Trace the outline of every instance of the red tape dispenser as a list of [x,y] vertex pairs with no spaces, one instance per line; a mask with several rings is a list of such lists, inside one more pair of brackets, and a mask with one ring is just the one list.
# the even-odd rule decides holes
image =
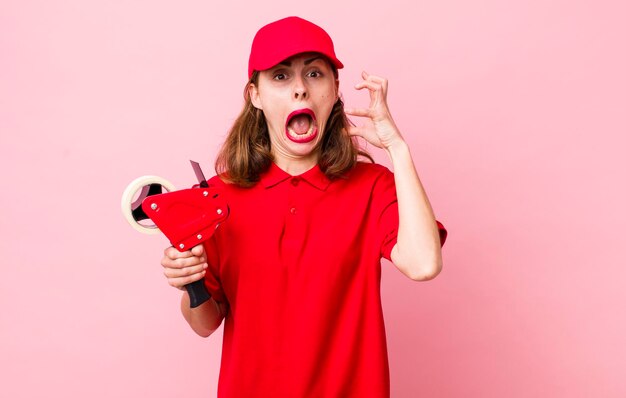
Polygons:
[[188,189],[146,197],[142,203],[142,208],[145,213],[158,227],[170,241],[172,245],[180,251],[188,250],[210,238],[216,229],[228,216],[228,207],[219,192],[213,187],[202,187]]
[[[122,198],[122,210],[127,220],[134,228],[146,233],[153,233],[160,230],[169,240],[173,247],[183,252],[211,238],[216,229],[229,216],[229,208],[225,199],[217,188],[208,185],[198,163],[191,161],[199,183],[193,188],[176,191],[169,182],[154,176],[146,176],[138,178],[127,187]],[[207,301],[210,296],[202,279],[185,286],[190,296],[190,306],[194,308]],[[151,226],[145,224],[148,219],[155,224]],[[140,189],[139,196],[133,201]]]

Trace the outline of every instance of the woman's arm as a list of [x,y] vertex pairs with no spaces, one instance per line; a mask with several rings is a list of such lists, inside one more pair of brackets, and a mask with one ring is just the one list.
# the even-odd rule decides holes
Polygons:
[[385,79],[362,72],[363,81],[354,86],[357,90],[366,89],[370,92],[370,106],[366,109],[344,109],[347,114],[370,118],[371,125],[349,128],[348,134],[360,136],[373,145],[385,149],[392,161],[398,202],[399,224],[397,242],[391,252],[391,260],[405,275],[414,280],[429,280],[438,275],[442,267],[441,245],[438,228],[432,208],[417,173],[408,147],[391,116],[386,100],[388,83]]
[[403,140],[397,142],[392,146],[386,148],[392,161],[398,202],[399,224],[397,242],[391,252],[391,260],[405,275],[414,280],[429,280],[438,275],[442,268],[442,262],[441,245],[438,228],[432,208],[417,173],[407,144]]
[[188,284],[203,278],[208,267],[203,245],[199,245],[186,252],[180,252],[172,247],[167,248],[164,253],[161,263],[164,268],[164,273],[170,285],[180,290],[184,291],[181,301],[181,311],[184,317],[194,331],[199,335],[203,337],[208,337],[218,328],[225,316],[227,311],[227,306],[217,302],[212,298],[194,309],[190,308],[190,298],[184,286]]
[[208,337],[219,327],[226,314],[226,310],[225,306],[217,302],[212,298],[195,308],[190,308],[190,301],[188,293],[185,291],[181,300],[181,311],[184,317],[193,330],[199,335],[203,337]]

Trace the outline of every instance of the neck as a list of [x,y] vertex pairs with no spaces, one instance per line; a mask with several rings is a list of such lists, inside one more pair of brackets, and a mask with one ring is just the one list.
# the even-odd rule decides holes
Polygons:
[[274,156],[274,163],[281,169],[289,174],[293,176],[302,174],[311,169],[316,165],[318,160],[318,156],[297,157],[288,157],[276,156],[276,153]]

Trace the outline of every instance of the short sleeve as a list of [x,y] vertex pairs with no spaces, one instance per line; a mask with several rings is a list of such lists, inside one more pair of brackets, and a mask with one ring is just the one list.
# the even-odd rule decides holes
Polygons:
[[376,180],[373,188],[371,202],[372,206],[371,210],[377,220],[376,227],[381,256],[389,260],[391,252],[397,241],[397,236],[399,221],[397,200],[394,176],[392,172],[383,167],[380,174]]
[[[386,259],[391,261],[391,252],[397,241],[397,237],[399,222],[398,206],[396,192],[394,176],[392,172],[385,168],[381,175],[377,180],[374,189],[372,202],[375,208],[379,208],[378,228],[381,245],[381,256]],[[436,220],[441,245],[442,247],[447,238],[447,230],[442,223]]]
[[204,242],[204,247],[207,258],[208,267],[204,279],[205,285],[210,295],[218,302],[222,302],[226,300],[222,285],[220,278],[219,267],[219,254],[214,234],[212,238]]

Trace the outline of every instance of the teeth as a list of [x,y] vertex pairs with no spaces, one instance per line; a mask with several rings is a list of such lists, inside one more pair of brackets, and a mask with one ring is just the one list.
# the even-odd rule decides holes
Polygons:
[[288,127],[287,130],[288,134],[293,138],[297,140],[302,140],[308,138],[312,136],[315,130],[315,126],[312,122],[308,130],[305,134],[297,134],[295,131]]

